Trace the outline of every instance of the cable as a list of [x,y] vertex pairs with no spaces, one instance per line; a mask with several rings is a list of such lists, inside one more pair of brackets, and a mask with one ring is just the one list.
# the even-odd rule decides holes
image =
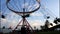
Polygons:
[[[50,12],[50,13],[53,17],[57,16],[52,12],[52,11],[47,8],[45,9],[49,10],[46,12],[48,12],[49,14],[49,12],[48,11],[51,11]],[[48,4],[48,1],[46,0],[45,6],[47,2]],[[53,16],[53,15],[54,15],[55,16]]]
[[18,9],[19,10],[20,10],[17,4],[17,3],[18,2],[13,0],[15,5]]
[[20,9],[21,7],[21,6],[20,2],[22,1],[18,0],[18,4],[20,7],[20,8],[18,8],[21,10],[23,9]]
[[[47,8],[46,9],[44,8],[45,6],[42,9],[43,9],[43,11],[41,11],[44,14],[52,16],[54,18],[54,16],[53,15],[54,15],[51,11],[50,12],[45,10],[48,10]],[[45,11],[45,12],[44,12]],[[52,14],[53,14],[53,15]]]
[[16,7],[12,4],[10,3],[8,4],[12,6],[11,9],[12,9],[13,6],[13,9],[15,8],[16,10]]

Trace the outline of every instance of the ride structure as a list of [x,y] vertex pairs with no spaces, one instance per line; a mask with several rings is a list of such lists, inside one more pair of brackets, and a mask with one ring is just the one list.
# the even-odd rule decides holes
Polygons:
[[[25,27],[26,29],[33,30],[33,28],[30,25],[26,19],[26,18],[30,16],[30,14],[38,10],[40,8],[40,0],[29,0],[27,1],[27,0],[8,0],[6,1],[6,6],[7,6],[7,8],[11,11],[19,15],[23,18],[22,19],[17,25],[17,26],[14,28],[15,31],[18,28],[18,26],[21,26],[21,30],[23,30],[24,29],[25,30]],[[24,6],[22,7],[22,5]],[[22,23],[22,25],[20,25]],[[28,6],[27,6],[28,3]],[[19,1],[20,1],[20,2]],[[32,6],[33,5],[33,6]],[[26,6],[27,6],[27,7]],[[30,9],[29,8],[30,8]],[[32,9],[31,8],[32,8]],[[30,9],[31,9],[31,10]]]

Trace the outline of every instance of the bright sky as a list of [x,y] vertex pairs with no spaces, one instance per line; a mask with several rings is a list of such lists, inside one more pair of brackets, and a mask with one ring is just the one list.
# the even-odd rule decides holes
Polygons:
[[[54,18],[59,17],[59,0],[41,0],[41,6],[39,10],[31,14],[30,17],[27,18],[28,22],[30,23],[32,27],[37,26],[35,27],[40,28],[40,27],[42,24],[43,26],[46,19],[47,14],[48,15],[52,18],[49,19],[51,23],[54,19]],[[5,0],[1,0],[0,9],[1,7],[0,12],[1,10],[2,14],[6,16],[6,19],[1,19],[1,26],[5,26],[8,27],[12,26],[13,29],[19,22],[22,18],[20,18],[22,17],[18,15],[11,11],[7,8],[5,2],[7,1]]]

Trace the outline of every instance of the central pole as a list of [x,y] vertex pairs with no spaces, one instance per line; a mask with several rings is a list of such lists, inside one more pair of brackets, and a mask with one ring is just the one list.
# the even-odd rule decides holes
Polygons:
[[24,25],[25,19],[25,15],[24,11],[25,13],[25,8],[23,8],[23,17],[22,15],[23,21],[23,27]]
[[25,18],[25,0],[24,0],[24,4],[23,13],[22,19],[23,17],[23,25],[21,26],[24,26]]

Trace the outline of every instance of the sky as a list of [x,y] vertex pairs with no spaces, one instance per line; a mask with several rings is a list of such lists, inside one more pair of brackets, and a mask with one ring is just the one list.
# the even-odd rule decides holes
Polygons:
[[[41,25],[44,25],[44,22],[46,21],[46,16],[50,16],[50,19],[49,20],[50,23],[53,23],[54,25],[53,20],[54,20],[54,18],[59,17],[59,0],[42,0],[40,2],[41,3],[41,6],[40,9],[35,12],[34,13],[30,14],[30,17],[26,18],[30,25],[33,27],[35,26],[40,29],[40,27]],[[7,8],[5,3],[6,3],[6,0],[1,0],[1,4],[0,4],[0,7],[1,9],[0,10],[4,16],[5,15],[6,18],[4,19],[1,18],[1,28],[3,26],[7,27],[7,28],[9,27],[12,26],[12,28],[15,28],[17,24],[20,22],[21,19],[22,19],[21,16],[18,15],[19,15],[11,11]],[[18,7],[20,7],[19,9],[20,9],[20,10],[17,9],[14,9],[14,10],[23,11],[21,10],[22,7],[19,6],[17,2]],[[30,6],[32,7],[33,4],[35,5],[33,1],[33,4],[30,4]],[[31,10],[35,10],[33,8]],[[22,5],[21,6],[23,6],[23,4],[21,3]],[[29,5],[26,3],[27,6]],[[27,8],[29,11],[30,9]],[[29,2],[29,1],[26,1]],[[20,1],[21,1],[21,0]],[[22,1],[23,1],[23,0]],[[12,2],[13,3],[13,2]]]

